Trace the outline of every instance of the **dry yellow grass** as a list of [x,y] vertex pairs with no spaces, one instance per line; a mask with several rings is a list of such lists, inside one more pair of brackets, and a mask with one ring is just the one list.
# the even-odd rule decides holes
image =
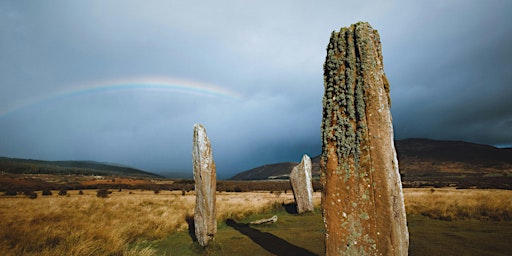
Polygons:
[[[96,190],[90,190],[79,196],[77,191],[68,191],[71,196],[56,196],[57,192],[52,196],[42,196],[38,191],[38,198],[32,200],[23,196],[11,197],[0,196],[0,255],[155,255],[157,252],[149,246],[134,246],[145,240],[151,241],[161,239],[174,232],[188,229],[186,218],[194,212],[195,197],[192,192],[182,197],[181,192],[162,191],[156,196],[153,191],[127,190],[112,193],[108,198],[96,198]],[[471,219],[512,220],[512,191],[494,190],[417,189],[405,189],[406,210],[410,214],[419,214],[441,219]],[[252,214],[271,210],[276,205],[293,202],[293,193],[272,194],[268,192],[254,192],[236,193],[218,192],[217,197],[218,221],[222,222],[229,218],[240,220]],[[320,192],[315,194],[315,206],[320,204]]]
[[[33,200],[23,197],[0,197],[0,255],[151,255],[155,253],[150,247],[140,248],[131,246],[136,242],[160,239],[173,232],[187,229],[186,216],[192,216],[196,198],[192,192],[182,197],[181,192],[162,191],[156,196],[153,191],[131,191],[115,192],[108,198],[97,198],[95,190],[85,191],[85,195],[78,195],[78,191],[70,191],[71,197],[54,196],[44,197],[39,193],[38,198]],[[293,200],[293,195],[289,193],[278,196],[266,192],[240,193],[223,193],[217,195],[218,219],[220,223],[228,218],[239,219],[254,213],[265,211],[277,204]]]
[[406,209],[407,213],[427,216],[432,218],[445,220],[462,219],[492,220],[495,221],[508,221],[512,220],[512,191],[506,190],[481,190],[477,189],[463,190],[445,188],[443,189],[405,189],[404,193]]

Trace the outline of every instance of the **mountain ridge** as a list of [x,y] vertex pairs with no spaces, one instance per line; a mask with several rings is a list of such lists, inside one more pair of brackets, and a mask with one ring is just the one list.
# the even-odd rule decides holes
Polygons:
[[[459,141],[436,140],[420,138],[412,138],[410,139],[396,140],[395,143],[401,176],[403,182],[412,186],[417,183],[428,184],[435,184],[439,183],[448,184],[470,184],[478,183],[478,178],[482,182],[500,182],[501,186],[511,187],[508,180],[512,180],[512,150],[508,148],[499,148],[488,145]],[[287,167],[279,163],[257,167],[234,175],[231,180],[265,180],[271,177],[278,177],[285,178],[298,162],[288,162]],[[312,172],[315,177],[320,176],[320,155],[312,158],[313,168]],[[502,176],[501,181],[496,180]]]
[[87,160],[88,161],[75,161],[71,160],[63,161],[50,161],[29,159],[2,157],[0,155],[0,172],[14,174],[58,174],[88,175],[111,176],[124,176],[156,178],[160,178],[163,176],[120,164],[112,163],[105,163]]

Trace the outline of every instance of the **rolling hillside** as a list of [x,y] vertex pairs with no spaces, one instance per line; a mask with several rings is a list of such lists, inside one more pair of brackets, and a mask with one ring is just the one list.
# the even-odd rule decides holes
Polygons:
[[[487,187],[512,188],[512,148],[502,149],[490,146],[459,141],[443,141],[424,139],[404,139],[395,142],[402,179],[404,186],[448,186],[469,187],[474,186]],[[292,163],[271,164],[259,167],[238,174],[230,178],[236,180],[263,180],[276,178],[286,178],[297,163]],[[312,158],[313,168],[313,177],[320,177],[320,171],[319,166],[320,156]]]
[[231,178],[233,180],[260,180],[271,179],[275,177],[278,178],[286,178],[289,174],[294,166],[299,163],[293,162],[284,162],[282,163],[269,164],[254,168],[247,171],[242,172],[236,175]]
[[0,173],[21,174],[42,174],[65,175],[87,175],[110,176],[144,177],[151,178],[157,178],[161,176],[155,174],[129,167],[114,164],[89,161],[43,161],[39,160],[23,159],[0,157]]

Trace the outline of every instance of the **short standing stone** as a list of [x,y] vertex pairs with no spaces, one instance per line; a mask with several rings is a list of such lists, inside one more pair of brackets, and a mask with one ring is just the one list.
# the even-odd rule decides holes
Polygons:
[[207,246],[208,242],[213,238],[217,231],[216,212],[216,198],[215,194],[216,190],[216,167],[212,155],[212,151],[210,142],[207,136],[205,128],[199,124],[194,124],[193,147],[192,151],[193,163],[193,168],[195,185],[196,199],[196,203],[194,215],[194,221],[195,235],[198,241],[201,246]]
[[313,198],[312,175],[312,169],[311,160],[308,155],[304,155],[300,163],[292,169],[290,176],[290,180],[292,187],[296,204],[297,204],[297,212],[300,214],[313,211]]
[[322,203],[324,220],[326,227],[326,255],[408,255],[408,233],[403,196],[394,142],[390,108],[389,85],[384,73],[380,39],[378,33],[368,23],[360,22],[332,33],[327,49],[327,55],[324,67],[324,81],[325,91],[323,101],[322,140],[322,157],[321,164],[323,187]]

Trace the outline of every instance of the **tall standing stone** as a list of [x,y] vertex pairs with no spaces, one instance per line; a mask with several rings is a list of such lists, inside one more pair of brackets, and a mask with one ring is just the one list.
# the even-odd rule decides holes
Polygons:
[[195,185],[196,201],[194,216],[194,221],[195,235],[200,245],[204,247],[213,238],[217,231],[216,212],[216,198],[215,194],[216,190],[216,167],[212,155],[212,151],[210,142],[207,136],[205,128],[200,124],[194,124],[193,147],[192,151],[193,163],[193,168]]
[[308,155],[304,155],[301,161],[298,165],[293,168],[290,174],[290,180],[292,187],[296,204],[297,204],[297,212],[300,214],[307,212],[311,212],[314,210],[313,203],[313,197],[312,174],[312,166],[310,157]]
[[408,255],[408,233],[402,189],[394,143],[392,121],[390,110],[389,84],[383,69],[383,60],[379,35],[368,23],[360,22],[332,33],[327,49],[327,55],[324,67],[324,79],[325,93],[323,99],[322,142],[322,155],[321,166],[324,189],[322,197],[323,215],[326,228],[326,255]]

